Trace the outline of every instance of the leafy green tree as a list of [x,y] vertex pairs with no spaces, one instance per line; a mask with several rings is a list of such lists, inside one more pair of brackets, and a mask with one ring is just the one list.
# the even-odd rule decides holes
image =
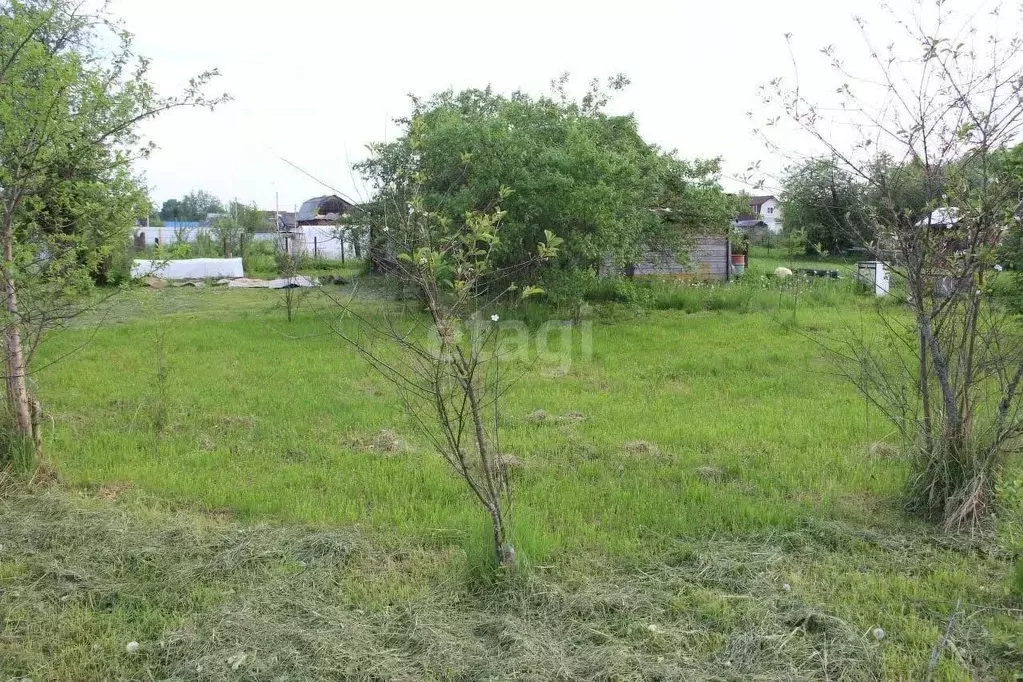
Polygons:
[[787,234],[800,236],[809,247],[817,247],[829,252],[836,252],[871,241],[873,237],[868,208],[865,204],[866,186],[830,157],[810,159],[788,170],[783,182],[782,200],[785,219],[784,229]]
[[213,194],[204,190],[197,190],[185,195],[180,202],[180,220],[189,221],[204,221],[209,215],[224,213],[226,210],[222,202]]
[[160,97],[148,80],[148,60],[135,58],[131,38],[106,13],[89,14],[71,0],[10,0],[0,5],[0,271],[2,275],[6,393],[17,436],[36,436],[37,453],[41,447],[26,379],[32,354],[44,330],[77,313],[76,299],[92,285],[90,279],[113,250],[124,246],[137,219],[148,214],[150,207],[144,188],[132,169],[132,162],[151,149],[140,141],[136,128],[140,122],[176,107],[214,104],[220,100],[207,98],[202,91],[215,72],[198,75],[179,97]]
[[268,231],[269,225],[263,213],[253,204],[249,206],[233,200],[226,209],[225,213],[213,221],[211,235],[215,244],[219,245],[222,255],[226,257],[242,256],[246,246],[246,237],[254,233]]
[[183,210],[180,199],[169,199],[164,202],[160,211],[160,216],[163,221],[183,221]]
[[1023,144],[1019,144],[1003,152],[998,169],[998,182],[1010,188],[1021,201],[1014,210],[1014,219],[1006,221],[1009,226],[998,250],[998,260],[1006,267],[1012,270],[1010,293],[1011,303],[1016,311],[1023,311],[1023,212],[1021,208],[1023,204]]
[[[883,224],[891,220],[892,216],[900,216],[903,221],[914,224],[926,218],[932,209],[932,197],[940,197],[948,191],[947,184],[949,173],[975,174],[973,164],[955,160],[945,164],[933,164],[927,169],[918,161],[910,160],[902,162],[896,161],[890,154],[881,153],[865,164],[864,171],[866,177],[864,198],[867,210],[875,224]],[[874,234],[881,239],[887,235]]]
[[262,232],[275,231],[277,226],[268,220],[265,213],[259,209],[255,203],[247,204],[236,201],[232,201],[228,206],[226,211],[232,218],[243,232],[247,234]]
[[[642,140],[633,116],[612,116],[603,110],[611,94],[628,83],[622,77],[611,79],[603,89],[596,81],[579,103],[564,95],[564,79],[556,82],[554,96],[535,98],[520,91],[504,97],[488,89],[445,92],[428,99],[413,98],[411,116],[401,121],[405,132],[391,143],[372,145],[373,156],[358,167],[376,190],[376,202],[365,207],[373,242],[380,247],[383,210],[373,210],[407,203],[410,183],[419,182],[424,207],[461,224],[467,215],[488,212],[498,201],[502,186],[514,190],[500,202],[504,213],[502,239],[493,256],[496,272],[517,269],[523,281],[546,282],[549,297],[557,297],[568,285],[567,279],[586,274],[593,276],[607,260],[623,267],[639,258],[647,247],[682,250],[695,231],[726,231],[731,211],[729,200],[716,184],[717,161],[686,162]],[[537,262],[530,252],[549,230],[564,240],[557,259]]]

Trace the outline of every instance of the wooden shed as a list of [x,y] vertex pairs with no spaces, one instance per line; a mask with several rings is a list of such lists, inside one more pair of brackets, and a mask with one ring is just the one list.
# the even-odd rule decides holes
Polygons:
[[666,277],[707,281],[729,281],[731,277],[731,248],[729,239],[725,236],[704,236],[696,239],[687,259],[679,259],[675,253],[648,250],[638,262],[624,270],[606,267],[601,274],[610,274],[615,271],[630,277]]

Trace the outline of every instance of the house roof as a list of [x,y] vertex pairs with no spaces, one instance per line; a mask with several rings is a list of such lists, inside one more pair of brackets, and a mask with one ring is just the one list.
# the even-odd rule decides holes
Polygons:
[[327,195],[310,199],[303,203],[296,216],[296,222],[309,222],[321,220],[333,220],[348,211],[353,205],[336,195]]
[[774,200],[777,201],[777,197],[773,195],[764,195],[760,196],[754,196],[750,198],[750,204],[754,206],[759,206],[765,203],[770,200]]
[[956,207],[942,207],[936,209],[928,216],[920,220],[916,226],[947,227],[954,226],[959,220],[959,209]]
[[295,227],[296,223],[296,213],[281,211],[279,212],[270,212],[269,220],[272,224],[276,217],[277,220],[276,228],[278,231],[285,230],[289,230]]
[[767,224],[761,220],[757,219],[738,219],[733,222],[733,226],[737,228],[746,228],[767,227]]

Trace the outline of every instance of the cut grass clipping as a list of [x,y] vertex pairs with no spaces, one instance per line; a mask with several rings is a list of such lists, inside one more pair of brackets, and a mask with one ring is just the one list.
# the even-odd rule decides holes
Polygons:
[[[465,569],[465,555],[453,545],[371,541],[357,531],[240,524],[212,515],[173,509],[129,489],[105,490],[101,500],[55,489],[25,493],[23,486],[6,485],[0,516],[4,534],[0,667],[8,676],[47,679],[301,680],[334,677],[371,680],[596,679],[811,679],[874,680],[887,676],[918,678],[950,607],[942,600],[918,600],[894,585],[875,594],[862,588],[942,564],[950,586],[969,562],[901,536],[869,535],[835,524],[810,523],[788,534],[676,544],[657,561],[637,566],[605,563],[596,577],[589,559],[534,572],[511,584],[485,588],[446,578]],[[1023,611],[975,608],[954,634],[958,656],[971,655],[970,667],[977,675],[998,677],[1023,661],[1016,638],[991,639]],[[941,665],[939,679],[969,679],[955,660]],[[819,603],[841,592],[847,602],[837,611]],[[886,603],[899,603],[898,610],[874,610]],[[858,579],[847,572],[848,563],[856,562]],[[862,620],[870,612],[880,621]]]

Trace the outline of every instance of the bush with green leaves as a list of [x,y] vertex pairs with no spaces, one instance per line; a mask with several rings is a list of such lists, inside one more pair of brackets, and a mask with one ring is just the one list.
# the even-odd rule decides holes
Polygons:
[[[492,254],[497,270],[514,270],[520,282],[543,286],[551,303],[577,305],[601,266],[608,262],[622,268],[640,259],[647,247],[683,252],[697,233],[726,233],[737,200],[725,194],[718,184],[720,168],[717,160],[686,161],[643,140],[634,117],[611,115],[604,110],[611,93],[626,86],[626,78],[611,79],[605,88],[595,81],[582,101],[572,101],[565,95],[565,79],[555,82],[553,96],[536,98],[520,91],[504,96],[489,90],[446,91],[428,99],[412,98],[412,115],[399,121],[403,132],[392,142],[374,145],[372,157],[357,167],[377,194],[361,208],[358,220],[369,225],[375,260],[390,261],[396,249],[385,215],[393,207],[407,205],[414,190],[425,208],[463,227],[469,215],[490,212],[499,201],[504,212],[501,241]],[[565,240],[557,258],[537,263],[532,250],[550,231]],[[500,199],[501,187],[512,187],[514,192]]]

